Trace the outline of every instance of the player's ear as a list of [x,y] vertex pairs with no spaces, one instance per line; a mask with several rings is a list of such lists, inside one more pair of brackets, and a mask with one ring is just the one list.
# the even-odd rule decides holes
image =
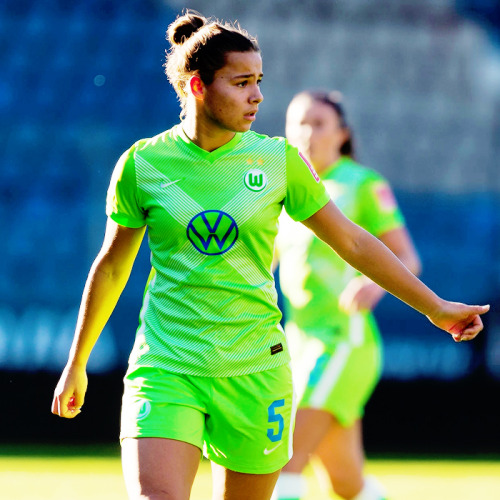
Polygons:
[[342,139],[342,143],[344,144],[349,140],[351,139],[351,132],[349,128],[347,127],[342,127],[340,130],[341,137]]
[[194,75],[190,78],[189,83],[189,85],[191,92],[196,99],[202,99],[204,95],[204,86],[199,75]]

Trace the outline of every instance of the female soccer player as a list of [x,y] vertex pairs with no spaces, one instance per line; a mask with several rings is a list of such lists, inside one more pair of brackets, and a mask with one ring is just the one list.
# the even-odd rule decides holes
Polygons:
[[[294,437],[294,455],[283,471],[278,481],[278,499],[304,497],[305,482],[300,475],[312,453],[318,454],[326,468],[332,486],[337,495],[348,500],[383,500],[383,490],[374,478],[363,478],[363,452],[361,422],[364,406],[371,395],[380,376],[382,354],[380,337],[371,311],[386,292],[373,281],[357,272],[331,250],[329,246],[289,219],[284,219],[280,229],[281,256],[280,281],[289,306],[286,316],[289,320],[287,329],[300,347],[297,351],[297,386],[302,386],[304,393],[298,409]],[[304,91],[294,96],[287,110],[286,129],[287,140],[304,153],[320,176],[333,200],[346,216],[378,238],[416,275],[420,270],[420,262],[389,185],[379,174],[356,163],[352,136],[338,92]]]
[[355,267],[429,317],[434,324],[450,332],[457,341],[471,339],[483,328],[479,315],[488,308],[444,301],[414,277],[383,244],[344,217],[331,201],[323,185],[294,148],[283,139],[259,135],[249,131],[263,98],[259,87],[262,77],[262,60],[256,40],[238,27],[212,21],[189,11],[171,24],[167,33],[172,46],[167,56],[166,72],[182,103],[182,123],[152,138],[140,140],[121,156],[113,173],[107,199],[108,220],[104,242],[87,278],[69,359],[55,390],[52,412],[69,419],[79,414],[87,387],[86,364],[92,348],[109,317],[128,278],[147,225],[152,267],[146,287],[138,329],[125,380],[121,425],[122,462],[129,498],[187,500],[203,452],[213,463],[214,499],[237,500],[269,500],[279,472],[291,456],[294,403],[288,350],[283,333],[271,269],[278,216],[283,206],[294,219],[303,221]]

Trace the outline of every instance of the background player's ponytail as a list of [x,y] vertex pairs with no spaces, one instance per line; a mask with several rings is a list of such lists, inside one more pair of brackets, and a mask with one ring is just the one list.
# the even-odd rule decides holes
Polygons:
[[216,20],[211,20],[192,10],[187,10],[183,15],[179,17],[169,25],[166,36],[171,45],[171,49],[166,52],[165,72],[170,82],[178,95],[182,108],[181,117],[185,115],[186,85],[193,74],[197,73],[204,84],[209,85],[213,82],[215,72],[226,65],[226,52],[261,52],[256,39],[251,36],[237,24],[222,23]]
[[333,91],[326,93],[318,93],[318,98],[333,108],[339,117],[341,127],[347,131],[347,138],[340,148],[340,153],[345,156],[348,156],[354,160],[355,158],[355,150],[352,130],[347,120],[344,107],[342,103],[343,99],[343,95],[338,91]]

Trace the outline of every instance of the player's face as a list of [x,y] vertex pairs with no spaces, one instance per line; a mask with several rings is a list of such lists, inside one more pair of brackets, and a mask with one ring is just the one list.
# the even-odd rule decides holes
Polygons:
[[263,96],[260,90],[260,84],[263,76],[262,69],[262,60],[259,52],[249,51],[247,52],[230,52],[226,54],[226,65],[215,73],[213,82],[209,85],[205,85],[204,110],[205,117],[209,125],[226,131],[237,132],[243,132],[249,130],[255,119],[259,104],[263,101]]
[[296,99],[291,103],[287,111],[286,128],[286,134],[289,142],[305,154],[317,171],[323,170],[336,161],[340,155],[340,148],[345,141],[348,133],[341,125],[339,116],[331,106],[325,103],[314,100],[308,97]]

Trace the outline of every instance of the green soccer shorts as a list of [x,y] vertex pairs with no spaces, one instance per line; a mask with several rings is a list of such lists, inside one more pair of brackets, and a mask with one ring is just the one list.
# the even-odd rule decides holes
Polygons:
[[173,439],[189,443],[200,448],[208,459],[228,469],[241,473],[265,474],[274,472],[282,468],[292,456],[292,437],[295,418],[296,402],[290,366],[286,365],[274,369],[241,376],[219,378],[194,376],[169,372],[159,368],[139,367],[130,369],[124,380],[125,385],[123,398],[120,439],[129,438],[154,437]]
[[292,364],[299,400],[299,408],[313,408],[327,411],[334,415],[342,426],[348,427],[363,416],[365,406],[373,392],[380,378],[382,366],[382,347],[378,329],[372,316],[368,314],[358,314],[352,316],[348,327],[349,331],[342,335],[335,336],[336,340],[330,344],[326,344],[317,338],[309,336],[295,328],[286,330],[292,356]]

